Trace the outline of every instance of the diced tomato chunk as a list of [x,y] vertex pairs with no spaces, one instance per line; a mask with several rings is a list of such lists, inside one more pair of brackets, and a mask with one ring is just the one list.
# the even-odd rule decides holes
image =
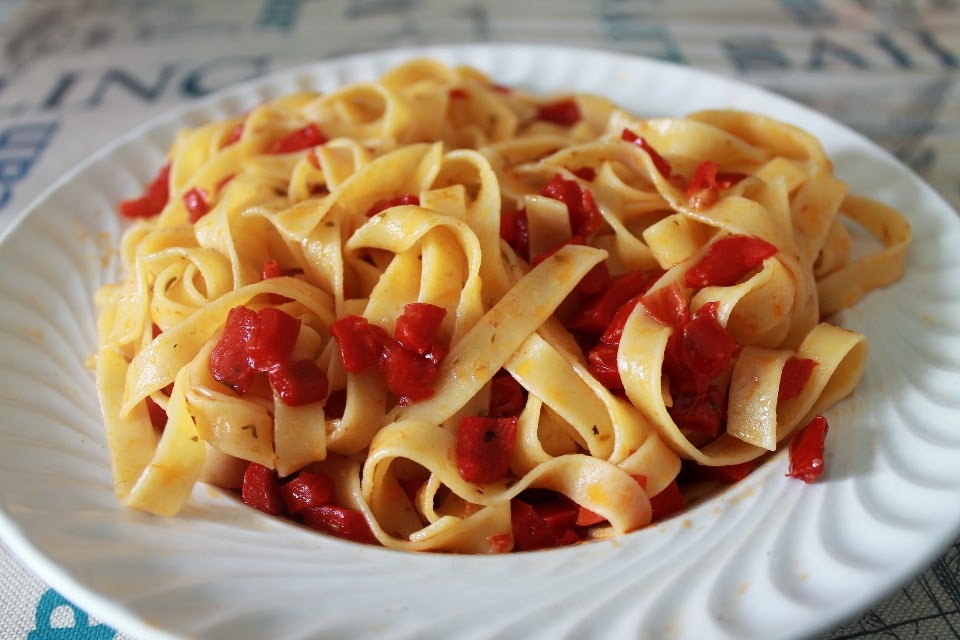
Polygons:
[[796,478],[808,483],[815,481],[822,473],[824,469],[824,451],[825,439],[829,426],[826,418],[821,415],[817,415],[806,425],[800,428],[790,441],[789,450],[789,468],[786,476]]
[[814,369],[818,363],[811,359],[792,357],[786,361],[781,374],[778,396],[778,401],[784,401],[799,396],[808,382]]
[[590,189],[582,189],[577,181],[564,178],[562,174],[557,173],[542,191],[542,195],[562,202],[567,206],[570,223],[573,235],[588,238],[602,226],[603,219]]
[[681,493],[677,482],[673,481],[658,494],[650,498],[652,510],[652,521],[657,521],[662,520],[686,508],[686,503]]
[[275,259],[271,258],[265,261],[262,268],[261,280],[265,280],[273,278],[280,277],[282,273],[278,263]]
[[347,398],[346,389],[339,389],[329,393],[324,406],[325,416],[326,419],[338,419],[343,417],[345,411]]
[[257,314],[245,306],[237,306],[228,312],[223,332],[218,342],[210,353],[209,364],[211,375],[220,382],[232,388],[237,394],[242,396],[250,390],[256,371],[250,363],[247,355],[246,346],[257,320]]
[[311,123],[301,128],[293,131],[282,138],[278,139],[267,149],[266,153],[271,154],[284,154],[304,150],[319,145],[324,144],[327,140],[320,128],[315,123]]
[[468,92],[462,87],[454,87],[449,90],[449,97],[452,99],[463,99],[469,96]]
[[592,182],[596,177],[596,171],[593,167],[585,166],[572,171],[573,174],[582,179],[588,182]]
[[280,492],[288,513],[295,515],[305,509],[322,506],[330,502],[333,490],[333,483],[330,477],[325,474],[302,470],[295,478],[280,486]]
[[569,127],[578,122],[582,116],[579,108],[575,100],[568,98],[540,105],[538,107],[537,119],[553,123],[562,126]]
[[621,139],[636,145],[645,151],[649,156],[658,172],[665,178],[670,179],[672,172],[672,168],[669,162],[658,153],[649,143],[644,137],[640,136],[629,129],[625,128],[621,134]]
[[523,388],[517,380],[508,373],[495,376],[491,381],[491,390],[488,410],[488,414],[493,417],[517,416],[523,408],[524,404]]
[[377,540],[362,513],[353,509],[331,505],[325,505],[318,507],[311,507],[300,511],[304,524],[314,529],[326,532],[335,536],[357,542],[369,544],[377,544]]
[[190,222],[195,223],[210,211],[210,206],[207,200],[207,195],[205,190],[199,187],[195,187],[183,193],[182,198],[184,204],[187,209]]
[[514,540],[511,533],[504,533],[502,534],[498,534],[488,537],[488,545],[492,553],[505,553],[511,551],[514,545]]
[[375,325],[371,325],[367,319],[353,314],[349,314],[340,318],[330,325],[330,332],[339,345],[346,370],[351,373],[358,374],[379,363],[383,346],[383,339],[386,335],[384,331]]
[[673,405],[668,408],[668,412],[679,428],[687,430],[702,433],[712,438],[718,436],[726,417],[726,395],[723,389],[716,385],[709,385],[705,393],[687,394],[674,394],[673,399]]
[[272,367],[268,372],[268,379],[282,402],[288,406],[299,406],[323,400],[327,395],[329,383],[325,372],[319,368],[315,361],[308,358],[294,360],[286,360]]
[[276,516],[283,513],[284,505],[280,492],[278,480],[274,471],[260,464],[252,462],[247,466],[243,479],[241,493],[244,503],[265,513]]
[[425,355],[431,350],[439,332],[442,323],[447,313],[447,309],[428,303],[410,303],[405,305],[404,311],[396,320],[394,336],[403,346],[421,355]]
[[171,166],[168,162],[161,168],[141,196],[121,201],[118,206],[119,213],[123,216],[129,218],[142,218],[151,217],[160,213],[166,205],[169,198],[169,178]]
[[606,521],[606,518],[584,507],[580,507],[579,513],[575,523],[576,526],[587,527],[595,525]]
[[409,205],[415,205],[419,206],[420,203],[418,195],[407,193],[391,198],[380,199],[373,203],[366,213],[366,217],[372,217],[394,206]]
[[515,446],[518,421],[517,417],[500,417],[496,418],[472,416],[465,416],[461,418],[456,450],[458,470],[462,478],[467,482],[482,484],[495,482],[504,478],[509,470],[510,457]]
[[556,541],[544,520],[536,512],[533,507],[520,499],[514,498],[511,502],[511,518],[512,530],[515,546],[522,551],[526,551],[556,547]]
[[696,473],[698,477],[710,478],[725,483],[731,483],[738,482],[746,478],[754,469],[756,465],[756,461],[750,460],[739,464],[716,466],[696,465]]
[[246,352],[251,366],[260,371],[266,371],[286,361],[292,353],[296,343],[301,324],[300,320],[281,310],[273,307],[266,307],[257,312],[255,321],[247,339]]
[[619,344],[627,321],[630,315],[641,300],[643,296],[638,295],[626,303],[616,312],[600,339],[603,344]]
[[712,286],[729,286],[737,283],[751,271],[761,265],[763,261],[777,253],[778,249],[773,245],[757,237],[742,235],[730,235],[719,238],[712,243],[701,260],[685,274],[685,283],[688,287],[701,288]]

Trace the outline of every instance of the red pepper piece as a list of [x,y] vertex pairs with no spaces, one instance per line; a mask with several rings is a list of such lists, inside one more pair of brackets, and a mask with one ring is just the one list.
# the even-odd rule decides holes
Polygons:
[[260,371],[266,371],[286,361],[292,353],[299,333],[301,322],[296,318],[279,309],[271,307],[266,307],[258,312],[247,341],[246,352],[251,366]]
[[404,406],[430,398],[435,392],[433,385],[437,372],[437,364],[432,359],[418,354],[404,347],[394,339],[387,336],[382,342],[383,346],[379,364],[387,386],[400,405]]
[[592,182],[596,177],[596,171],[592,167],[584,166],[572,171],[573,174],[582,179],[588,182]]
[[331,324],[330,329],[332,335],[339,344],[346,370],[351,373],[358,374],[379,363],[385,334],[382,329],[370,324],[366,318],[350,314],[342,317]]
[[405,305],[403,313],[398,317],[395,325],[394,336],[404,347],[421,355],[425,355],[430,352],[437,337],[443,320],[447,314],[447,310],[439,306],[427,303],[410,303]]
[[[579,505],[563,495],[552,491],[547,491],[531,505],[542,519],[558,541],[562,540],[567,533],[571,531],[576,524],[580,509]],[[578,534],[575,541],[580,539]]]
[[502,211],[500,221],[500,237],[506,241],[508,245],[512,247],[517,254],[524,259],[529,259],[529,231],[528,222],[525,209],[521,209],[516,211]]
[[330,393],[327,398],[324,407],[326,419],[338,419],[343,417],[346,405],[346,389],[339,389]]
[[684,349],[683,356],[686,364],[694,372],[709,380],[721,374],[726,370],[733,355],[739,350],[739,346],[716,318],[717,302],[710,302],[703,305],[683,328]]
[[623,389],[623,383],[617,367],[617,353],[620,345],[614,344],[606,344],[600,343],[588,355],[588,369],[593,376],[609,390]]
[[673,398],[673,405],[668,408],[668,412],[678,427],[691,431],[702,433],[712,438],[718,435],[725,421],[726,407],[726,395],[723,389],[715,385],[709,385],[705,393],[697,394],[676,394]]
[[394,206],[409,205],[414,205],[419,206],[420,203],[418,195],[407,193],[391,198],[380,199],[373,203],[364,216],[370,218]]
[[603,220],[598,207],[590,190],[581,188],[578,182],[566,179],[558,172],[543,190],[540,195],[561,201],[567,206],[569,218],[573,235],[588,238],[601,227]]
[[463,99],[468,97],[468,92],[464,89],[460,87],[454,87],[449,90],[449,97],[452,99]]
[[147,396],[145,400],[151,424],[155,431],[162,432],[166,425],[168,418],[166,411],[149,396]]
[[733,465],[714,466],[696,465],[696,475],[700,477],[712,479],[725,483],[732,483],[741,481],[749,475],[754,469],[757,464],[753,460]]
[[504,375],[496,375],[491,382],[491,390],[488,410],[488,414],[493,417],[517,416],[522,410],[524,406],[523,386],[508,373]]
[[488,537],[488,544],[492,553],[505,553],[511,551],[514,545],[514,540],[512,534],[508,533],[498,534]]
[[550,122],[562,126],[568,127],[577,123],[582,117],[580,110],[575,100],[568,98],[540,105],[538,107],[537,120]]
[[219,193],[226,185],[236,177],[235,174],[228,174],[219,180],[214,189],[215,193]]
[[306,508],[301,513],[305,525],[314,529],[322,531],[344,539],[367,544],[377,544],[377,540],[362,513],[353,509],[331,505],[324,505],[319,507]]
[[585,527],[593,526],[606,521],[608,519],[584,507],[581,506],[575,523],[576,526]]
[[813,370],[819,364],[815,361],[810,359],[795,357],[791,357],[786,361],[781,374],[778,396],[778,401],[784,401],[799,396],[808,382]]
[[679,512],[686,508],[686,503],[681,493],[677,482],[673,481],[657,495],[650,498],[652,510],[652,521],[657,521],[662,520]]
[[621,139],[636,145],[645,151],[650,157],[656,169],[665,179],[671,179],[672,169],[671,164],[654,149],[644,137],[641,136],[626,128],[622,130]]
[[250,462],[244,474],[241,493],[244,503],[265,513],[275,516],[283,514],[284,505],[280,492],[278,480],[274,471],[258,463]]
[[[261,274],[261,280],[265,280],[282,276],[283,275],[278,263],[275,259],[270,258],[264,262]],[[273,293],[268,295],[272,304],[282,304],[292,301],[288,297]]]
[[640,301],[653,317],[663,324],[675,328],[683,326],[689,320],[690,316],[686,300],[678,284],[675,282],[645,295]]
[[160,213],[166,205],[169,198],[169,176],[171,167],[169,163],[162,167],[141,196],[131,199],[124,200],[119,203],[118,208],[120,215],[129,218],[142,218],[151,217]]
[[719,166],[715,161],[707,160],[702,162],[696,167],[686,188],[685,196],[690,207],[697,210],[702,210],[710,207],[718,200],[720,191],[730,187],[735,182],[725,177],[737,174],[718,174]]
[[652,282],[659,278],[659,272],[654,274],[647,274],[640,272],[632,272],[620,276],[612,280],[609,287],[602,295],[593,298],[576,313],[567,324],[568,328],[587,333],[594,336],[602,334],[607,329],[619,310],[633,298],[646,292]]
[[327,140],[319,127],[314,123],[309,124],[289,133],[284,137],[277,140],[267,149],[266,153],[271,154],[284,154],[304,150],[319,145],[324,144]]
[[467,482],[482,484],[495,482],[505,477],[509,470],[510,457],[515,445],[518,419],[514,417],[495,418],[472,416],[465,416],[461,419],[457,445],[457,464],[460,475]]
[[285,361],[272,367],[268,372],[268,379],[282,402],[288,406],[299,406],[323,400],[327,395],[329,384],[326,374],[317,366],[316,362],[307,358],[289,361]]
[[224,140],[221,147],[227,147],[237,142],[241,139],[244,129],[246,123],[242,122],[235,126]]
[[223,332],[217,344],[211,352],[209,359],[210,374],[220,382],[232,388],[240,397],[249,391],[256,371],[251,365],[247,355],[246,346],[257,320],[257,314],[245,306],[238,306],[228,312]]
[[764,260],[776,254],[778,250],[775,246],[757,237],[742,235],[729,235],[718,239],[711,244],[703,258],[685,274],[685,285],[694,288],[703,288],[709,286],[729,286],[737,283],[751,271],[762,264]]
[[798,430],[791,440],[789,447],[790,464],[786,476],[802,480],[807,483],[815,481],[822,473],[824,469],[824,444],[829,425],[825,417],[817,415],[806,425]]
[[601,343],[613,345],[619,344],[626,323],[636,306],[641,302],[642,296],[638,295],[619,308],[600,339]]
[[330,502],[333,489],[333,483],[330,477],[325,474],[301,470],[295,478],[279,487],[280,493],[288,513],[295,515],[305,509],[319,507]]
[[195,187],[183,193],[182,198],[183,202],[188,211],[190,223],[195,223],[210,211],[210,206],[207,200],[207,195],[205,190],[199,187]]
[[517,548],[526,551],[556,547],[556,541],[544,520],[536,512],[533,507],[520,499],[514,498],[511,502],[511,522],[514,541]]

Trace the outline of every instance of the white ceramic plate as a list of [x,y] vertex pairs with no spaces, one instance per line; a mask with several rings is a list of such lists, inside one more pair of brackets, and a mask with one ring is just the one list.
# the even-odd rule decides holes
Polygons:
[[[936,194],[886,153],[853,132],[817,113],[769,93],[703,72],[606,52],[523,46],[465,46],[388,52],[323,62],[232,90],[133,132],[55,185],[21,219],[0,245],[0,525],[1,537],[45,579],[93,615],[138,638],[290,639],[316,637],[439,638],[799,638],[825,631],[876,601],[919,572],[960,533],[960,229],[960,220]],[[916,231],[906,276],[898,285],[873,293],[841,319],[845,325],[868,335],[872,350],[867,371],[853,397],[832,410],[826,475],[813,486],[785,478],[786,458],[781,454],[731,490],[672,520],[615,540],[544,552],[485,557],[398,553],[318,535],[250,510],[211,489],[200,487],[181,516],[168,520],[120,509],[114,500],[93,377],[83,364],[96,347],[93,294],[100,285],[120,277],[113,262],[103,259],[118,242],[122,226],[112,210],[116,201],[139,192],[156,170],[177,128],[237,114],[261,101],[309,86],[326,91],[353,80],[370,79],[414,54],[478,66],[500,82],[541,92],[582,91],[601,93],[641,115],[677,115],[707,107],[753,109],[797,124],[818,135],[853,191],[873,196],[906,211]]]

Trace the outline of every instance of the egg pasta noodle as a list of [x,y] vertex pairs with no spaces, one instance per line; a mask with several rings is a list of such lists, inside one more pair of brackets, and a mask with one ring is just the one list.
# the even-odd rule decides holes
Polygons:
[[[278,488],[305,470],[331,482],[326,503],[361,517],[372,541],[393,549],[486,553],[528,548],[515,534],[524,506],[548,495],[580,510],[574,538],[555,536],[554,543],[634,531],[658,518],[657,496],[704,481],[700,472],[748,464],[787,444],[791,434],[851,392],[862,375],[868,351],[865,337],[822,320],[902,276],[910,231],[903,215],[878,202],[848,194],[816,139],[794,126],[757,114],[724,110],[642,119],[597,96],[577,94],[543,97],[498,86],[480,72],[421,58],[388,71],[379,81],[354,84],[328,94],[298,93],[257,106],[244,115],[180,131],[168,153],[168,164],[142,198],[126,203],[131,222],[118,253],[125,279],[100,289],[96,375],[117,496],[123,505],[170,517],[182,508],[198,481],[245,491],[251,468],[266,469]],[[481,482],[462,469],[466,424],[479,420],[485,444],[510,427],[503,469]],[[353,363],[340,328],[348,325],[384,350],[370,367]],[[435,313],[432,341],[418,352],[400,338],[415,313]],[[792,393],[782,393],[798,362],[807,368]],[[250,343],[286,344],[282,360]],[[505,396],[514,399],[511,409],[492,410]],[[268,335],[268,321],[288,328]]]

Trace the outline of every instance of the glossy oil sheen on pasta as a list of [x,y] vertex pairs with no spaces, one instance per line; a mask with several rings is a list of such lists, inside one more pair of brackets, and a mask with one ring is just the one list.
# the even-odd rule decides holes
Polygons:
[[[799,129],[758,114],[710,110],[676,118],[639,119],[598,96],[570,95],[582,116],[570,126],[538,119],[538,107],[553,99],[500,89],[478,71],[419,59],[390,71],[377,82],[356,84],[326,95],[302,93],[264,104],[237,118],[182,131],[170,148],[169,200],[159,215],[130,225],[120,249],[126,279],[100,290],[96,372],[117,494],[123,505],[165,515],[177,513],[199,480],[236,489],[247,460],[288,475],[307,467],[333,477],[336,503],[362,513],[378,541],[388,548],[476,553],[509,550],[502,537],[511,533],[511,499],[531,487],[559,492],[608,521],[594,532],[622,534],[650,524],[651,498],[675,480],[683,458],[714,467],[754,460],[783,444],[794,429],[853,391],[868,355],[865,337],[820,321],[901,275],[910,229],[901,215],[878,203],[847,193],[817,141]],[[662,367],[670,329],[638,304],[627,318],[616,359],[624,390],[614,394],[592,376],[583,353],[562,322],[577,303],[577,283],[602,260],[614,277],[631,271],[661,272],[651,292],[678,282],[691,311],[717,301],[717,318],[740,346],[729,376],[726,431],[705,443],[674,423]],[[277,306],[302,321],[294,353],[317,361],[334,391],[346,390],[343,416],[326,417],[324,402],[286,407],[264,380],[242,397],[212,378],[208,362],[231,308]],[[377,372],[349,374],[328,328],[336,319],[353,312],[391,332],[405,304],[419,301],[447,309],[439,336],[451,349],[439,368],[432,398],[398,406]],[[463,481],[455,463],[459,418],[485,412],[492,377],[504,369],[523,386],[525,399],[507,478],[484,486]],[[533,268],[500,237],[501,211],[526,210],[531,256],[568,239],[572,233],[565,205],[540,193],[557,173],[591,191],[603,221],[586,246],[568,245]],[[735,285],[690,289],[683,278],[717,239],[731,235],[756,236],[777,247],[777,253]],[[693,208],[683,189],[665,177],[645,149],[620,138],[625,127],[641,136],[686,177],[705,159],[747,177],[726,188],[711,206]],[[795,355],[818,363],[799,396],[778,403],[777,388],[785,361]],[[273,141],[315,122],[328,140],[312,150],[266,154]],[[181,195],[196,186],[211,194],[209,212],[192,224]],[[375,201],[415,193],[421,202],[365,216]],[[874,236],[868,252],[852,250],[852,227]],[[151,426],[148,398],[168,414],[162,433]],[[260,267],[273,257],[288,275],[263,280]],[[404,492],[398,480],[413,476],[423,480],[415,492]],[[224,143],[242,123],[240,139]]]

